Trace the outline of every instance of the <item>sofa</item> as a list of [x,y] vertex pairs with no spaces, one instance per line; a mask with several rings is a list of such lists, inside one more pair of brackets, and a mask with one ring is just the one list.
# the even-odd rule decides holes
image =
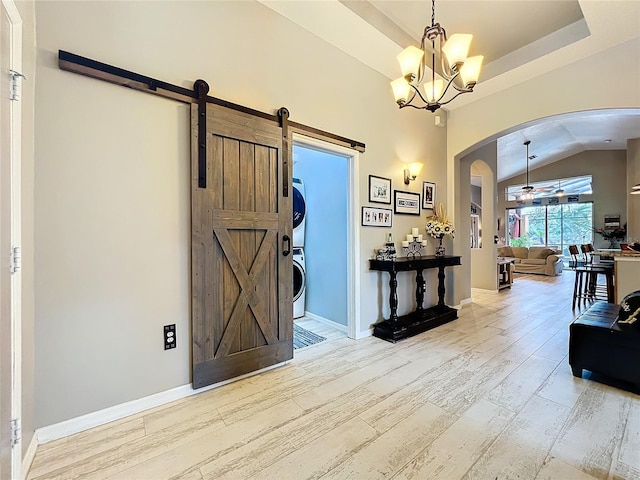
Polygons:
[[542,274],[552,276],[561,274],[563,270],[563,265],[562,256],[554,250],[547,247],[523,247],[499,246],[498,251],[498,257],[510,257],[515,259],[513,266],[513,271],[517,273],[527,273]]

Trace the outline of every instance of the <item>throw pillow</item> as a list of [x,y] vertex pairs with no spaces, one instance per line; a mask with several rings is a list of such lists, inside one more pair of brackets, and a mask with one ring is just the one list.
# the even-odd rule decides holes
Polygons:
[[497,252],[499,257],[514,257],[513,252],[511,247],[509,246],[501,246],[500,248],[499,246]]
[[555,251],[551,249],[547,248],[546,248],[540,252],[539,257],[541,259],[545,259],[549,256],[555,254]]
[[511,247],[513,253],[513,257],[523,259],[529,258],[529,249],[526,247]]
[[544,247],[529,247],[528,259],[546,259],[550,254],[555,254],[554,250]]
[[625,296],[621,303],[617,321],[618,325],[623,326],[633,326],[640,329],[640,291],[636,291]]

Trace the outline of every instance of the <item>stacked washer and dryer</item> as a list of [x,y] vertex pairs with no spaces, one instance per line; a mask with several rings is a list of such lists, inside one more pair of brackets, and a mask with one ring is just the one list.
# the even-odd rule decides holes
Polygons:
[[302,180],[293,177],[292,181],[293,201],[293,302],[293,317],[298,318],[303,317],[305,313],[306,270],[304,251],[306,203],[304,184]]

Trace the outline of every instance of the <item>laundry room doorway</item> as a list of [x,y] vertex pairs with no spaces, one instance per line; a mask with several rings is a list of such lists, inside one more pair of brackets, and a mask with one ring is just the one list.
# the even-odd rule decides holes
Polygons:
[[357,237],[357,210],[354,205],[357,194],[357,164],[358,152],[349,149],[295,134],[293,148],[294,256],[294,324],[328,339],[343,337],[355,338],[355,320],[358,306],[357,271],[355,267]]

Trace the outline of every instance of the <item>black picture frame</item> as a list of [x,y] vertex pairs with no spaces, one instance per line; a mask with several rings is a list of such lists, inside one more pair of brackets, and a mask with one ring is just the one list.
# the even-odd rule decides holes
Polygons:
[[391,209],[375,207],[363,206],[362,205],[361,226],[384,227],[392,227],[393,213]]
[[394,190],[394,213],[406,215],[420,215],[420,194],[418,193],[398,190]]
[[436,184],[433,182],[424,181],[422,191],[422,209],[434,209],[436,198]]
[[391,204],[391,179],[373,175],[369,175],[369,202],[372,203]]

